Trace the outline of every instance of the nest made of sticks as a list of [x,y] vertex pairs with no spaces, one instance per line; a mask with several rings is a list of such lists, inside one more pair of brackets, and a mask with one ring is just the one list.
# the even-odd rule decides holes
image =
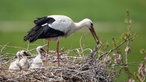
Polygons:
[[[115,76],[113,71],[109,69],[108,64],[104,63],[102,62],[104,61],[99,61],[99,59],[100,58],[96,57],[97,52],[97,48],[95,48],[88,56],[82,57],[71,56],[67,56],[67,54],[62,54],[61,57],[61,63],[64,64],[63,66],[59,67],[52,63],[50,67],[49,65],[42,69],[28,70],[12,71],[8,70],[8,63],[3,62],[2,64],[1,62],[0,73],[0,82],[112,82]],[[52,55],[53,56],[49,57],[50,59],[50,63],[56,55]],[[54,60],[55,62],[55,59]]]

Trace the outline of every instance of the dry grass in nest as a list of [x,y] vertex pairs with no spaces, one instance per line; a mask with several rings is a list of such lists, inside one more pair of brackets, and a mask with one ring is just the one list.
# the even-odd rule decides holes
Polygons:
[[[97,49],[93,50],[87,57],[68,56],[64,52],[61,56],[61,62],[62,66],[58,67],[57,64],[56,60],[56,55],[53,55],[53,54],[49,57],[49,61],[50,61],[45,67],[45,68],[33,70],[28,70],[12,71],[8,70],[9,63],[2,63],[0,69],[0,81],[3,82],[112,82],[114,75],[112,71],[109,71],[108,66],[104,63],[100,61],[96,60],[99,58],[96,58],[96,53]],[[80,60],[81,62],[78,61]]]

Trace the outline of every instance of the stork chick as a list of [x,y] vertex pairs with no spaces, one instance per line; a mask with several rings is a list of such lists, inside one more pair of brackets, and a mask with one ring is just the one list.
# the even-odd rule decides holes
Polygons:
[[45,53],[45,49],[44,51],[43,46],[38,46],[36,49],[36,50],[38,54],[32,61],[31,66],[30,64],[30,69],[42,68],[43,66],[43,61]]
[[28,54],[25,50],[21,50],[20,53],[20,54],[22,57],[20,61],[19,60],[20,67],[21,65],[22,70],[27,70],[29,67],[29,62],[27,56],[30,56],[30,54]]
[[20,60],[20,52],[19,50],[16,54],[16,60],[11,63],[9,67],[9,70],[21,70],[21,67],[19,62]]

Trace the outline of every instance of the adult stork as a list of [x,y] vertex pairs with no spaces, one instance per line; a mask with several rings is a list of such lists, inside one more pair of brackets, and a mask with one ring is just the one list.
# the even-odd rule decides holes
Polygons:
[[[28,33],[24,38],[25,41],[29,40],[29,42],[33,42],[37,40],[38,39],[47,39],[48,41],[48,47],[49,45],[49,41],[52,40],[57,40],[57,45],[56,49],[58,61],[58,66],[60,65],[60,61],[59,58],[60,60],[59,51],[59,43],[60,37],[66,37],[70,35],[76,31],[84,27],[88,27],[92,34],[96,42],[96,44],[99,44],[99,41],[95,31],[93,27],[93,23],[90,19],[86,18],[82,20],[81,21],[76,23],[77,22],[73,22],[73,20],[67,16],[61,15],[49,15],[51,16],[47,16],[39,18],[35,20],[34,21],[35,25]],[[48,53],[48,50],[47,51]]]

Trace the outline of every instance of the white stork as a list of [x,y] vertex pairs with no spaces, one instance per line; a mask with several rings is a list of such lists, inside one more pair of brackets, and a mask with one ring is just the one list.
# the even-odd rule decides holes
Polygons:
[[9,67],[9,70],[21,70],[21,67],[19,62],[20,60],[20,51],[17,52],[15,58],[16,56],[16,60],[12,62],[11,63]]
[[30,56],[30,54],[28,54],[25,50],[21,50],[20,53],[20,54],[22,57],[19,62],[20,65],[23,70],[27,70],[29,67],[29,62],[27,56]]
[[35,69],[44,67],[43,66],[43,61],[45,54],[45,50],[42,48],[45,46],[38,46],[36,49],[36,50],[38,54],[32,61],[30,67],[30,69]]
[[[59,51],[59,43],[60,37],[66,37],[70,35],[76,31],[84,27],[88,27],[92,34],[96,42],[96,44],[99,44],[99,41],[95,31],[93,27],[93,23],[90,19],[86,18],[82,20],[81,21],[76,23],[77,22],[72,22],[74,21],[70,18],[66,16],[62,15],[49,15],[51,16],[47,16],[39,18],[35,20],[34,21],[35,25],[28,33],[24,38],[25,41],[29,40],[29,42],[33,42],[37,40],[38,39],[47,39],[48,41],[48,47],[49,45],[49,41],[53,39],[53,40],[57,40],[57,45],[56,49],[58,61],[58,66],[60,65],[60,61],[59,58],[60,60]],[[47,51],[48,53],[48,50]]]

